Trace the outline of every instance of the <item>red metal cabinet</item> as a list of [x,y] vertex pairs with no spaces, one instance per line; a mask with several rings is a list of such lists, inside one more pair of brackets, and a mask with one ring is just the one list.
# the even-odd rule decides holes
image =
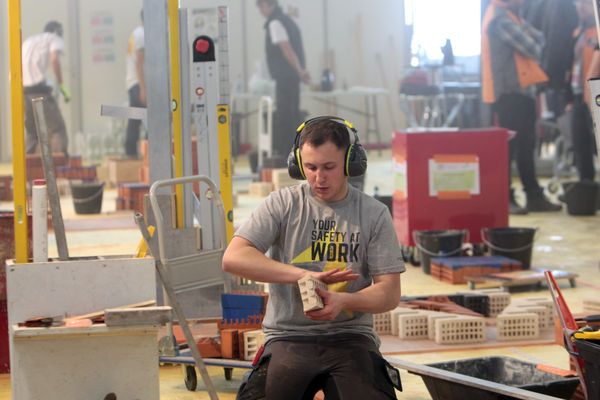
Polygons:
[[486,227],[508,227],[508,142],[509,134],[507,130],[499,128],[474,130],[439,130],[395,132],[393,140],[393,155],[395,182],[393,201],[394,222],[399,241],[406,246],[415,246],[412,235],[414,230],[423,230],[468,229],[470,243],[481,243],[480,229]]

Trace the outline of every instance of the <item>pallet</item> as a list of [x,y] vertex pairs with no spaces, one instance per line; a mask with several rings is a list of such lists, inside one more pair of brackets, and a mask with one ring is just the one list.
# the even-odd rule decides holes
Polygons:
[[[541,289],[543,281],[545,283],[544,270],[540,269],[527,270],[490,274],[479,276],[465,276],[469,289],[475,290],[478,284],[487,287],[499,287],[508,292],[513,288],[517,288],[526,286],[529,287],[533,286],[537,289]],[[576,284],[575,278],[577,278],[578,274],[566,271],[558,270],[552,270],[552,274],[556,280],[562,280],[567,279],[571,287],[575,288]]]

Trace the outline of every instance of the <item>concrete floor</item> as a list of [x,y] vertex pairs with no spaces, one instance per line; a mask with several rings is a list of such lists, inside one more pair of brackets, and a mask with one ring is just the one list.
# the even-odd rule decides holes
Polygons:
[[[579,274],[576,288],[560,285],[566,300],[573,312],[581,312],[583,299],[596,297],[600,287],[600,250],[597,237],[600,232],[600,216],[574,217],[564,211],[556,213],[537,213],[524,216],[510,216],[510,226],[535,227],[539,229],[534,248],[533,266],[571,271]],[[61,200],[70,254],[76,256],[134,254],[141,237],[134,224],[131,212],[115,211],[116,190],[107,188],[104,196],[103,213],[95,216],[80,216],[75,214],[70,197],[65,197]],[[426,363],[492,355],[510,356],[537,363],[541,362],[561,368],[568,368],[568,357],[566,351],[557,345],[533,345],[483,349],[452,351],[439,351],[400,356],[406,360],[418,363]],[[409,265],[406,273],[402,275],[402,293],[407,295],[445,293],[467,290],[466,285],[452,285],[441,282],[422,273],[420,269]],[[380,194],[391,194],[393,189],[392,169],[390,151],[383,151],[381,155],[376,152],[369,152],[370,161],[366,179],[365,192],[372,194],[376,185]],[[202,391],[202,381],[196,392],[186,391],[180,366],[162,366],[160,371],[161,399],[209,399],[208,395]],[[232,381],[225,381],[222,368],[210,367],[210,371],[221,399],[234,399],[244,370],[234,370]],[[420,377],[401,371],[404,391],[398,398],[410,400],[431,399]],[[239,194],[235,215],[236,224],[245,219],[261,199],[242,193],[248,181],[237,181],[234,185]],[[0,400],[10,398],[10,380],[8,375],[0,375]],[[249,172],[245,158],[240,157],[235,167],[237,173]],[[533,293],[519,293],[514,296],[550,296],[546,290]],[[10,173],[10,166],[0,166],[0,174]],[[12,209],[12,203],[0,203],[0,209]],[[56,249],[51,246],[50,255],[56,255]]]

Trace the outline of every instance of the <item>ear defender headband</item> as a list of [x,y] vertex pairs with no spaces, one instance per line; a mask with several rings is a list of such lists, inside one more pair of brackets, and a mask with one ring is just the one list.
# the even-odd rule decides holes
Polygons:
[[[308,120],[304,122],[297,128],[293,146],[288,156],[288,174],[294,179],[302,180],[306,179],[302,163],[300,152],[300,138],[305,128],[315,122],[325,120],[332,121],[344,126],[349,135],[350,143],[346,151],[344,162],[344,174],[350,177],[361,176],[366,172],[367,164],[367,159],[365,150],[359,142],[358,133],[352,123],[342,118],[330,116],[320,116]],[[354,136],[354,141],[351,140]]]

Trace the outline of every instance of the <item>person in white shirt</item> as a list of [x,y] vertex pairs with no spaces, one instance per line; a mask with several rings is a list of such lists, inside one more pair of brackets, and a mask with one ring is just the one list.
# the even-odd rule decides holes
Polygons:
[[36,153],[38,146],[38,136],[34,120],[32,100],[39,97],[43,98],[44,111],[51,150],[55,152],[61,152],[68,156],[68,138],[64,120],[57,102],[52,93],[52,88],[48,83],[46,74],[49,66],[51,66],[60,91],[65,101],[69,101],[71,96],[64,83],[60,58],[64,51],[63,28],[59,22],[51,21],[46,24],[43,33],[32,36],[25,40],[22,45],[22,65],[25,106],[26,150],[28,154]]
[[[146,107],[146,87],[144,75],[144,60],[145,56],[144,47],[144,27],[141,25],[134,29],[129,38],[128,43],[126,63],[126,82],[129,99],[129,103],[131,107]],[[127,124],[125,144],[125,150],[126,156],[133,158],[138,158],[138,142],[140,134],[141,121],[136,119],[130,119]],[[143,22],[143,10],[141,17]]]
[[265,46],[267,63],[270,75],[275,82],[275,91],[276,111],[274,115],[273,130],[273,153],[285,157],[289,151],[295,128],[304,120],[300,112],[300,81],[310,85],[311,80],[310,75],[305,68],[305,58],[302,41],[301,33],[296,23],[287,15],[282,10],[276,0],[257,0],[257,5],[261,13],[267,20],[265,24],[266,36]]

